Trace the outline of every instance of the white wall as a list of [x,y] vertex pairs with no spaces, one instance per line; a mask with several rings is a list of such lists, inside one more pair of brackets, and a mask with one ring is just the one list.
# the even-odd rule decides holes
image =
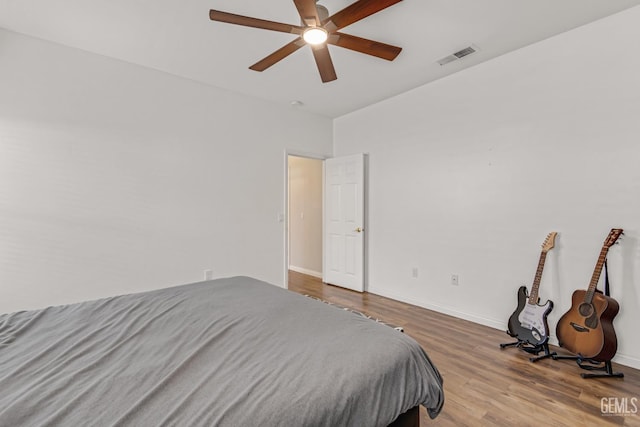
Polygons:
[[332,120],[266,103],[137,66],[0,30],[0,253],[0,313],[58,304],[203,280],[203,270],[212,268],[214,276],[246,274],[283,286],[284,280],[284,222],[278,222],[278,213],[284,213],[285,149],[329,155],[332,149]]
[[[572,291],[587,287],[605,237],[613,226],[625,228],[624,240],[609,252],[613,296],[622,304],[614,323],[619,340],[617,361],[640,369],[640,342],[637,331],[640,320],[640,130],[640,57],[634,54],[640,35],[640,6],[630,10],[520,50],[335,120],[334,127],[334,151],[337,156],[366,151],[370,157],[369,290],[503,329],[515,306],[516,288],[533,282],[541,244],[549,231],[559,231],[555,249],[548,256],[541,287],[541,298],[554,300],[556,307],[549,319],[553,331],[559,317],[569,309]],[[451,286],[451,274],[459,274],[460,286]],[[419,267],[418,279],[411,278],[412,267]]]
[[290,269],[322,278],[322,171],[323,161],[317,159],[289,156],[289,207]]

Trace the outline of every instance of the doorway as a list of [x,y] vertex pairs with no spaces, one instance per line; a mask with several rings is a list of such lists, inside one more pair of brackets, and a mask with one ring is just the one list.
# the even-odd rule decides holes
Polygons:
[[288,196],[287,205],[287,242],[288,251],[286,259],[286,283],[288,283],[288,271],[293,271],[322,279],[323,270],[323,159],[291,154],[287,154],[287,192]]

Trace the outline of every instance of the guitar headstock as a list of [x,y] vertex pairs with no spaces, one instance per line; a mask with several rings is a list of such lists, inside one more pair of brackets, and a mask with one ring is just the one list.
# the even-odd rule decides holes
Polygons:
[[542,252],[547,252],[553,248],[555,243],[555,238],[557,234],[557,232],[552,232],[547,235],[547,236],[545,240],[542,245]]
[[623,233],[623,229],[614,229],[616,228],[612,229],[611,230],[609,234],[605,240],[603,246],[608,248],[612,246],[618,239]]

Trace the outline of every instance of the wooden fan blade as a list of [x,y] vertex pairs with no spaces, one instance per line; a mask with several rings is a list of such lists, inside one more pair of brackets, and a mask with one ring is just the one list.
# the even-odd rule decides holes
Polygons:
[[320,19],[315,5],[316,1],[314,0],[293,0],[298,10],[300,16],[303,22],[304,22],[309,26],[320,26]]
[[402,50],[402,48],[395,46],[367,39],[343,33],[335,32],[328,38],[327,42],[337,46],[391,61],[395,59]]
[[249,68],[255,71],[263,71],[291,54],[296,51],[301,47],[305,45],[304,41],[299,37],[297,39],[274,52],[251,66]]
[[215,21],[239,25],[280,32],[291,33],[298,35],[302,34],[304,27],[281,23],[255,18],[214,10],[210,10],[210,20]]
[[337,77],[328,48],[326,44],[322,44],[316,46],[310,45],[321,77],[323,84],[337,79]]
[[358,0],[340,11],[329,17],[322,22],[323,26],[330,32],[336,31],[378,12],[395,4],[403,0]]

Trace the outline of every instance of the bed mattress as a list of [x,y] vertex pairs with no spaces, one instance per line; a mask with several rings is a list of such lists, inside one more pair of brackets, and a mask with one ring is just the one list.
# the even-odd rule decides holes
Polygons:
[[0,315],[0,426],[103,426],[120,425],[153,426],[168,425],[195,426],[386,426],[402,413],[415,406],[424,404],[432,418],[441,410],[444,401],[441,376],[421,347],[410,337],[382,324],[249,277],[234,277],[75,304]]

